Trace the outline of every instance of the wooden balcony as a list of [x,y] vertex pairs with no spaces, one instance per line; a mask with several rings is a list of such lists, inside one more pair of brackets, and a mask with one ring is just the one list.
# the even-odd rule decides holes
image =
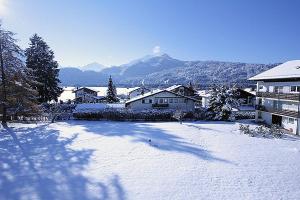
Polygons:
[[279,93],[263,92],[257,92],[256,96],[259,97],[269,98],[280,99],[291,100],[295,101],[299,101],[300,97],[300,94],[286,93]]
[[261,105],[256,105],[255,108],[257,110],[268,112],[274,114],[286,116],[296,118],[300,118],[299,112],[297,111],[288,110],[280,109],[268,108],[268,109]]

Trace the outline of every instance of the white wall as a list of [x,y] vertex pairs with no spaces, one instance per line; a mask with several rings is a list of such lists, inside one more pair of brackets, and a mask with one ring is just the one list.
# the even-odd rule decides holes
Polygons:
[[[290,86],[300,86],[300,81],[283,82],[268,82],[258,81],[257,84],[257,91],[264,92],[274,92],[274,86],[283,86],[283,93],[290,93]],[[262,89],[259,90],[260,87],[258,86],[262,86]]]
[[289,117],[283,117],[282,120],[282,127],[294,133],[295,134],[296,134],[297,124],[297,120],[293,118],[290,119],[295,122],[293,123],[292,124],[289,120]]
[[[186,97],[181,97],[171,93],[167,92],[162,92],[152,96],[146,97],[142,99],[129,103],[130,104],[126,107],[137,110],[148,109],[152,109],[152,104],[153,104],[157,103],[155,102],[156,98],[164,98],[164,97],[168,99],[169,98],[178,99],[179,102],[181,101],[182,103],[174,103],[174,99],[173,102],[173,103],[168,102],[169,106],[166,108],[171,109],[179,109],[185,111],[194,111],[195,107],[194,101],[190,99],[184,98]],[[149,103],[150,98],[152,101],[152,103]],[[142,100],[145,100],[145,103],[142,103]],[[187,102],[184,102],[185,99],[187,99]]]

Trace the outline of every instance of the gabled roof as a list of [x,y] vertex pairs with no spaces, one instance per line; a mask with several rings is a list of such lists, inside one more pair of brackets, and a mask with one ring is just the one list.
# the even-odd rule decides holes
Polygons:
[[147,97],[152,96],[159,93],[163,92],[167,92],[178,96],[190,99],[194,101],[198,101],[199,100],[190,97],[181,95],[173,92],[171,91],[158,89],[153,91],[143,94],[145,95],[140,95],[133,98],[127,101],[126,100],[126,104],[139,100],[140,100]]
[[[143,88],[141,87],[134,87],[136,88],[132,88],[132,89],[128,91],[129,94],[137,90]],[[150,91],[150,89],[144,87],[143,89],[147,91]]]
[[76,92],[80,90],[87,90],[93,92],[98,92],[96,91],[86,87],[83,87],[79,88],[73,91]]
[[253,77],[249,78],[249,80],[262,80],[281,79],[296,78],[300,78],[300,60],[293,60],[284,63],[273,68],[259,74]]
[[182,87],[186,88],[190,90],[194,90],[195,91],[194,89],[190,89],[189,87],[182,85],[175,85],[171,86],[165,89],[168,91],[171,91],[180,87]]

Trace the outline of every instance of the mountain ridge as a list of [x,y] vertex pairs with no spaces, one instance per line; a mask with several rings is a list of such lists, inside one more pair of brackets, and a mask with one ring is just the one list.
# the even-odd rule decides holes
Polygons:
[[105,68],[99,71],[83,71],[77,68],[78,72],[73,68],[61,68],[60,78],[63,85],[105,85],[107,82],[107,78],[111,75],[116,84],[129,85],[141,85],[142,82],[148,85],[184,84],[191,82],[203,86],[215,84],[230,84],[234,83],[247,86],[252,84],[247,80],[248,78],[277,65],[278,64],[258,64],[238,62],[214,61],[184,61],[173,58],[167,54],[163,53],[158,55],[149,55],[122,65]]

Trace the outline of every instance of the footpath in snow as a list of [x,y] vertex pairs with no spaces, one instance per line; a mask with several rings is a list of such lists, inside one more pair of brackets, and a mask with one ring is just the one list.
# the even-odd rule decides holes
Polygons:
[[69,121],[50,124],[10,124],[8,129],[0,128],[0,199],[6,200],[15,199],[38,199],[47,200],[62,199],[66,200],[127,199],[169,199],[173,200],[192,199],[247,199],[251,200],[262,199],[274,200],[283,199],[300,199],[300,137],[286,136],[280,139],[255,138],[240,134],[238,130],[239,123],[221,122],[193,122],[180,124],[175,122],[159,123],[114,122],[102,121]]

